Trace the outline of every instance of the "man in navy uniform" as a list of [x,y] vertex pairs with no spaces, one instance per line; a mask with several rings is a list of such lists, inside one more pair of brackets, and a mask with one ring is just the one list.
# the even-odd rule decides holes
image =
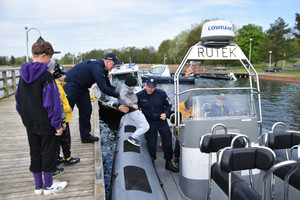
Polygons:
[[91,59],[83,61],[67,71],[65,80],[66,84],[64,87],[70,105],[73,110],[75,103],[79,110],[79,126],[81,139],[82,143],[92,143],[99,140],[99,138],[90,134],[91,130],[91,126],[90,121],[92,110],[91,101],[89,92],[89,88],[96,82],[101,91],[107,95],[112,96],[118,98],[119,94],[115,92],[115,87],[111,85],[108,76],[108,72],[112,70],[115,66],[120,63],[116,55],[112,53],[108,53],[102,60],[98,59]]
[[141,109],[145,116],[151,128],[145,133],[145,139],[146,139],[149,152],[153,160],[157,159],[156,158],[157,136],[158,131],[160,135],[162,140],[162,148],[164,153],[164,157],[166,161],[165,168],[174,172],[178,172],[178,168],[171,161],[173,157],[172,142],[172,135],[166,118],[170,116],[171,108],[172,104],[170,99],[164,91],[160,89],[156,89],[157,82],[155,77],[148,77],[148,78],[145,84],[145,89],[137,93],[138,99],[138,105]]

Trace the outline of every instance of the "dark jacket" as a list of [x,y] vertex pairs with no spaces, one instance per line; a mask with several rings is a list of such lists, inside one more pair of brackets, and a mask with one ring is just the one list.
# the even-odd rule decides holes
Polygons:
[[229,112],[229,110],[227,106],[226,105],[220,106],[215,103],[212,106],[212,108],[210,113],[210,117],[215,117],[228,116]]
[[62,121],[61,115],[62,111],[61,102],[58,88],[51,73],[47,71],[47,65],[42,63],[36,62],[29,62],[21,65],[21,76],[19,80],[18,88],[15,95],[16,103],[16,107],[22,119],[23,123],[26,128],[28,133],[33,133],[41,135],[55,134],[57,130],[61,128],[60,122]]
[[148,121],[156,121],[160,120],[160,115],[164,112],[168,118],[170,115],[172,104],[170,99],[164,91],[160,89],[155,89],[155,90],[151,95],[147,94],[146,90],[145,89],[137,93],[138,100],[138,104],[139,108],[141,108],[145,116]]
[[69,70],[67,71],[66,76],[65,82],[67,83],[64,87],[68,88],[66,91],[67,95],[73,96],[75,93],[79,94],[84,91],[91,87],[96,82],[98,86],[101,91],[102,92],[107,95],[115,97],[119,97],[119,94],[115,92],[115,87],[111,85],[109,80],[108,77],[108,72],[105,68],[104,62],[103,60],[95,59],[90,59],[82,62],[78,64]]

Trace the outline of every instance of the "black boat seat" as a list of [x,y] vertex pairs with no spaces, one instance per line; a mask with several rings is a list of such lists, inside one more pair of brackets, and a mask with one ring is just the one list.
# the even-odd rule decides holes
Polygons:
[[[227,147],[231,145],[231,142],[234,137],[238,135],[236,134],[219,134],[215,135],[204,135],[202,139],[201,137],[200,147],[200,151],[204,153],[210,153],[217,152],[221,149]],[[240,148],[245,146],[245,142],[243,138],[238,138],[234,145],[234,148]]]
[[[283,149],[288,149],[296,145],[300,145],[300,133],[298,132],[285,132],[283,133],[268,133],[267,136],[267,141],[265,146],[266,146],[274,150]],[[299,169],[294,173],[292,174],[289,180],[289,184],[293,186],[295,188],[299,190],[300,190],[300,186],[299,182],[300,178],[300,169]],[[293,166],[284,166],[275,171],[274,174],[278,177],[284,181],[285,179],[285,175],[293,169]],[[287,158],[283,158],[278,156],[276,158],[276,164],[287,160]]]
[[[297,171],[292,174],[289,180],[289,184],[295,188],[300,191],[300,167]],[[284,181],[285,179],[286,174],[292,170],[293,168],[293,166],[285,166],[278,169],[274,172],[274,176],[275,175]],[[280,157],[277,157],[276,162],[277,163],[283,162],[286,161],[286,160]]]
[[300,144],[300,133],[296,132],[286,132],[284,133],[268,133],[267,136],[267,146],[272,149],[274,150],[277,149],[285,149],[290,148],[296,145]]
[[[220,155],[221,157],[219,163],[215,163],[212,167],[211,171],[212,173],[211,175],[216,184],[229,196],[229,190],[231,190],[230,194],[232,199],[244,200],[257,199],[261,199],[261,196],[242,178],[234,173],[234,171],[244,170],[258,168],[256,169],[266,170],[270,169],[275,163],[275,154],[271,149],[259,147],[249,147],[247,148],[243,148],[223,149]],[[231,176],[231,184],[229,181],[229,176]]]
[[[210,154],[209,157],[211,158],[213,153],[217,152],[225,147],[229,147],[231,145],[233,138],[239,135],[240,134],[235,134],[232,133],[228,134],[215,134],[217,135],[209,134],[205,135],[200,138],[199,146],[201,152]],[[211,164],[212,159],[210,159],[209,160],[209,182],[210,182],[208,190],[208,197],[206,198],[210,199],[211,195],[211,191],[212,187],[211,188],[212,176],[211,168],[212,162]],[[244,138],[237,138],[237,139],[234,143],[234,148],[238,148],[246,146],[246,142],[245,142]],[[228,174],[225,174],[226,178],[221,179],[220,180],[220,185],[225,185],[221,183],[223,183],[225,179],[227,179],[228,183]],[[228,188],[227,183],[226,184],[225,188]],[[212,132],[213,134],[213,129]]]
[[[249,187],[249,185],[244,179],[240,178],[237,174],[233,173],[232,174],[232,199],[252,200],[253,199],[260,199],[259,195],[256,191]],[[228,173],[221,171],[218,163],[214,163],[211,168],[212,172],[212,178],[214,181],[227,196],[228,194]]]

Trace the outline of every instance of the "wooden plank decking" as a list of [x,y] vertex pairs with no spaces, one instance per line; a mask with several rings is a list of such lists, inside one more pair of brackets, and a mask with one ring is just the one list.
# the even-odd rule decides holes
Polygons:
[[[105,199],[102,169],[101,145],[99,141],[94,144],[85,144],[81,143],[78,124],[78,111],[76,107],[73,113],[73,117],[70,123],[71,135],[72,143],[71,148],[72,156],[81,158],[81,162],[75,165],[66,167],[62,165],[60,167],[65,167],[65,173],[54,179],[68,182],[68,186],[63,190],[57,193],[57,195],[41,196],[36,196],[34,193],[34,182],[32,174],[29,170],[30,161],[29,148],[26,131],[18,114],[15,108],[15,101],[14,96],[9,96],[11,97],[0,100],[0,185],[0,200],[13,199],[74,199]],[[96,101],[93,105],[92,123],[94,135],[100,136],[99,135],[98,105]],[[99,175],[95,176],[97,170],[100,171],[100,180]]]

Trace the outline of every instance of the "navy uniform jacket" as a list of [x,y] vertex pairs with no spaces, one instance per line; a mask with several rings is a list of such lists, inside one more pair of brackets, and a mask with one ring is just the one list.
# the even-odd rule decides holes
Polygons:
[[211,117],[215,117],[228,116],[229,112],[229,110],[227,106],[226,105],[220,106],[215,103],[212,106],[212,108],[210,114]]
[[138,105],[142,110],[143,113],[148,121],[156,121],[160,120],[160,115],[164,112],[168,118],[170,115],[171,108],[172,104],[170,99],[164,91],[160,89],[156,89],[151,95],[147,94],[146,90],[145,89],[137,93],[138,101]]
[[[67,83],[67,88],[71,87],[75,90],[73,90],[69,92],[74,92],[79,93],[77,92],[83,91],[89,88],[96,82],[98,86],[101,91],[106,94],[110,96],[117,97],[115,98],[119,97],[119,94],[115,92],[115,87],[111,85],[109,80],[108,77],[108,72],[105,68],[104,61],[99,59],[90,59],[82,62],[78,64],[69,70],[67,71],[66,76],[65,82]],[[66,94],[69,95],[71,94]]]

